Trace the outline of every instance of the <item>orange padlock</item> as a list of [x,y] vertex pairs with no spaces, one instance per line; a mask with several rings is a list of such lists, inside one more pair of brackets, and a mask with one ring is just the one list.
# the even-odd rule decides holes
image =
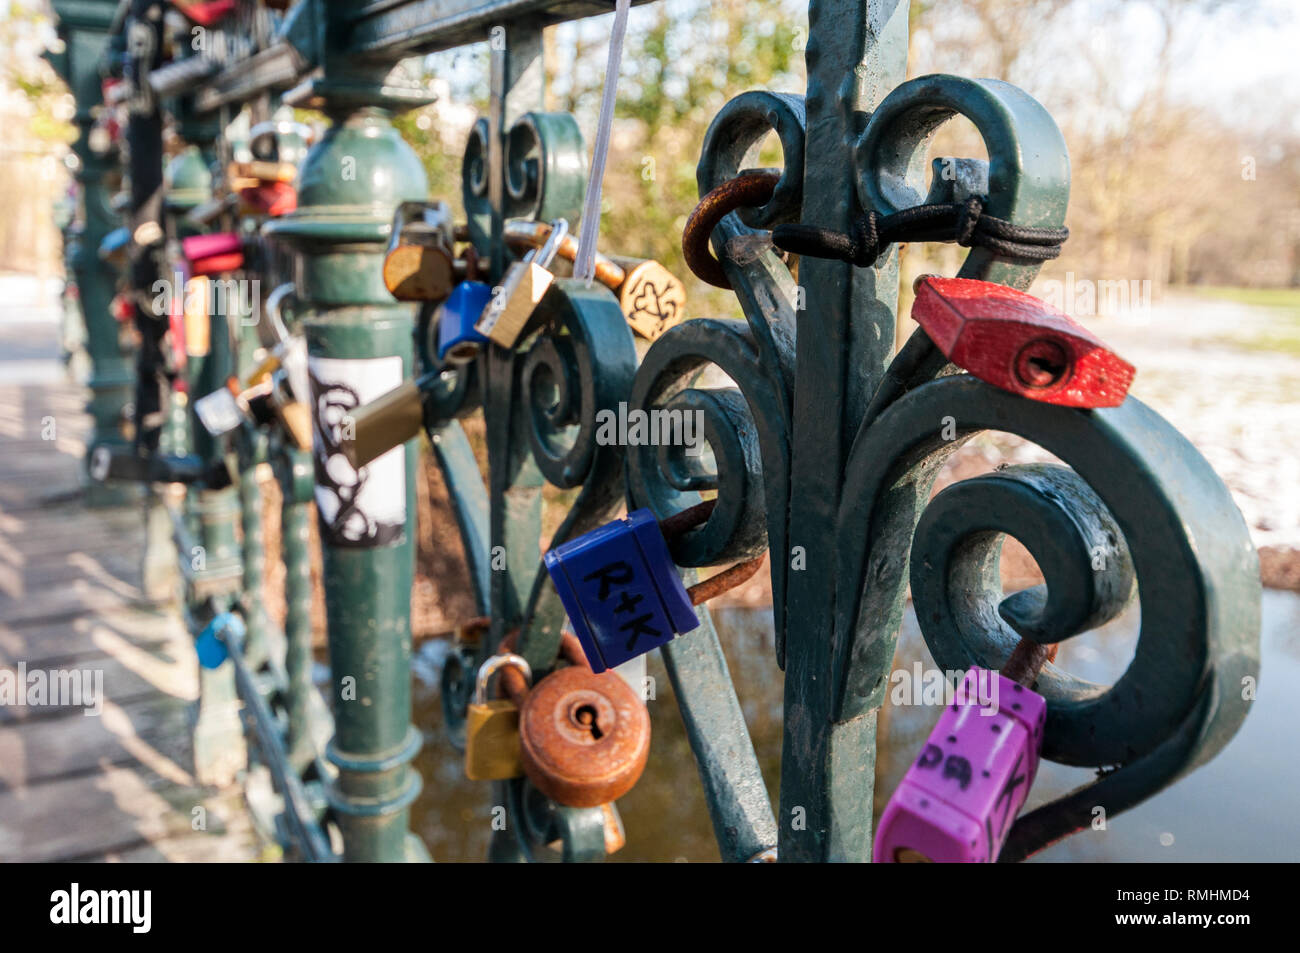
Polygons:
[[[502,690],[519,705],[520,757],[524,773],[538,790],[558,803],[573,807],[603,806],[625,795],[638,781],[648,761],[651,728],[649,715],[642,697],[615,672],[592,673],[575,635],[565,632],[561,644],[560,656],[572,664],[549,673],[529,689],[521,673],[509,667],[502,671]],[[502,641],[500,651],[514,651],[517,632]]]

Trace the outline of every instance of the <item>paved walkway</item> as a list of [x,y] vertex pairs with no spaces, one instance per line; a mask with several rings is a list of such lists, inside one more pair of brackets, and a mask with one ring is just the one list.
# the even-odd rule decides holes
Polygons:
[[[86,392],[69,381],[57,359],[57,327],[46,313],[0,314],[0,861],[105,860],[140,861],[255,860],[259,848],[238,787],[204,789],[194,778],[190,734],[199,674],[192,644],[174,608],[148,601],[141,590],[144,516],[141,507],[87,508],[78,496],[79,467],[90,422],[84,411]],[[42,698],[37,691],[46,679],[52,687]]]

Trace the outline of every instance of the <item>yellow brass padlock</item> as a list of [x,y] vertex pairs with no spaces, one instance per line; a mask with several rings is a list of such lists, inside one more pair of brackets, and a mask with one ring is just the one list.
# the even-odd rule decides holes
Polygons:
[[353,467],[359,469],[390,450],[418,436],[423,427],[423,395],[418,381],[408,381],[357,409],[353,415],[353,428],[345,428],[342,441],[343,452]]
[[518,705],[508,699],[487,699],[490,677],[505,666],[519,667],[527,683],[531,684],[531,669],[524,657],[511,653],[492,656],[484,662],[477,675],[474,701],[468,707],[466,729],[465,766],[467,777],[472,780],[505,780],[523,776],[520,752]]
[[297,175],[297,168],[293,163],[287,162],[263,160],[254,160],[246,162],[232,162],[227,167],[227,177],[230,182],[239,184],[277,182],[292,183]]
[[551,223],[551,233],[541,248],[527,253],[524,258],[509,267],[475,326],[477,331],[502,347],[512,348],[528,328],[530,321],[538,305],[555,278],[549,267],[568,231],[567,220],[558,219]]
[[194,357],[206,356],[210,350],[210,318],[209,313],[210,291],[210,279],[206,276],[195,276],[185,282],[183,306],[185,348],[187,356]]
[[293,401],[281,405],[277,405],[276,409],[283,424],[294,443],[300,450],[307,451],[312,450],[312,424],[310,407],[298,401]]
[[386,252],[382,272],[385,285],[394,298],[403,301],[443,301],[449,296],[456,282],[454,263],[452,213],[445,202],[408,201],[400,204],[395,211],[390,242]]

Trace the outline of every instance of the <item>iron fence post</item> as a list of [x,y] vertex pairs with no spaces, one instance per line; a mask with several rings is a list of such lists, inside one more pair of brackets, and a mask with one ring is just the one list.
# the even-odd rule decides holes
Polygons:
[[[58,2],[53,4],[64,49],[49,58],[72,92],[77,106],[74,119],[79,134],[72,148],[77,161],[81,231],[69,258],[77,287],[91,369],[87,385],[92,393],[87,408],[93,419],[93,432],[88,442],[85,460],[87,465],[97,448],[106,447],[112,452],[124,453],[129,445],[122,428],[131,399],[134,371],[110,308],[118,277],[115,269],[99,258],[98,251],[106,235],[115,228],[117,217],[109,204],[110,190],[107,181],[116,163],[114,158],[90,148],[90,132],[97,108],[101,106],[100,64],[108,45],[109,31],[117,4],[109,0],[76,3]],[[139,497],[139,488],[127,483],[89,480],[85,487],[85,500],[92,506],[116,505]]]
[[[178,555],[188,562],[187,608],[193,630],[201,628],[217,613],[229,608],[239,593],[245,575],[236,527],[241,501],[235,488],[199,486],[186,489],[183,520],[193,545]],[[160,436],[160,452],[178,457],[193,453],[206,463],[219,462],[223,447],[203,427],[194,412],[194,397],[222,387],[233,366],[227,315],[218,311],[217,304],[233,300],[229,294],[215,295],[206,287],[206,328],[186,318],[184,385],[168,392],[168,415]],[[200,668],[200,702],[194,730],[195,775],[206,784],[228,784],[245,764],[245,747],[238,715],[239,705],[232,664],[228,662],[215,669]],[[181,127],[197,139],[168,163],[164,175],[164,223],[170,251],[178,255],[180,238],[197,231],[183,216],[211,194],[212,139],[217,130],[209,124],[186,122]],[[170,308],[183,307],[192,293],[177,262],[162,280],[170,286]]]
[[[806,258],[798,278],[807,298],[797,316],[798,342],[793,411],[797,426],[791,461],[791,485],[799,488],[789,501],[790,544],[806,557],[806,567],[787,574],[786,618],[776,620],[785,655],[785,736],[778,829],[780,861],[867,860],[870,854],[877,704],[839,724],[831,722],[831,640],[837,587],[853,587],[855,580],[836,580],[834,537],[847,448],[871,394],[893,354],[898,281],[897,254],[891,252],[872,269],[857,269],[846,263]],[[895,0],[812,0],[809,6],[807,125],[802,221],[848,231],[858,209],[853,144],[872,108],[906,76],[908,5]],[[834,770],[837,750],[853,751],[852,771]],[[772,553],[772,559],[791,560],[791,553]]]
[[285,576],[285,667],[287,683],[287,704],[286,747],[291,764],[301,772],[315,756],[312,744],[310,698],[313,690],[312,669],[312,631],[311,608],[312,600],[310,518],[313,470],[310,454],[290,446],[289,441],[281,439],[273,449],[273,460],[282,496],[280,540]]
[[412,374],[414,317],[412,305],[395,303],[383,283],[380,267],[393,212],[400,201],[425,199],[428,183],[420,160],[392,126],[387,111],[366,104],[385,99],[376,75],[341,77],[331,66],[301,91],[304,100],[325,109],[333,124],[299,169],[297,211],[267,223],[263,230],[296,250],[295,285],[308,352],[314,406],[316,499],[320,522],[335,733],[325,755],[340,771],[328,794],[344,837],[345,861],[401,861],[419,854],[408,838],[409,807],[422,786],[410,763],[421,746],[421,734],[411,723],[410,598],[413,584],[414,536],[406,527],[415,514],[415,454],[400,446],[358,472],[348,464],[338,444],[355,408],[398,385]]

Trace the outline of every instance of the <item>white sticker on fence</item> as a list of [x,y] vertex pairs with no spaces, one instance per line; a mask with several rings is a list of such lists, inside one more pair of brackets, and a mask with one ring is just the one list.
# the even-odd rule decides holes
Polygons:
[[405,448],[400,445],[356,471],[342,452],[344,429],[353,425],[354,410],[402,384],[402,359],[398,356],[371,359],[349,360],[311,356],[309,360],[315,434],[313,445],[316,485],[315,495],[321,522],[324,543],[337,547],[369,548],[390,544],[402,538],[406,516]]

